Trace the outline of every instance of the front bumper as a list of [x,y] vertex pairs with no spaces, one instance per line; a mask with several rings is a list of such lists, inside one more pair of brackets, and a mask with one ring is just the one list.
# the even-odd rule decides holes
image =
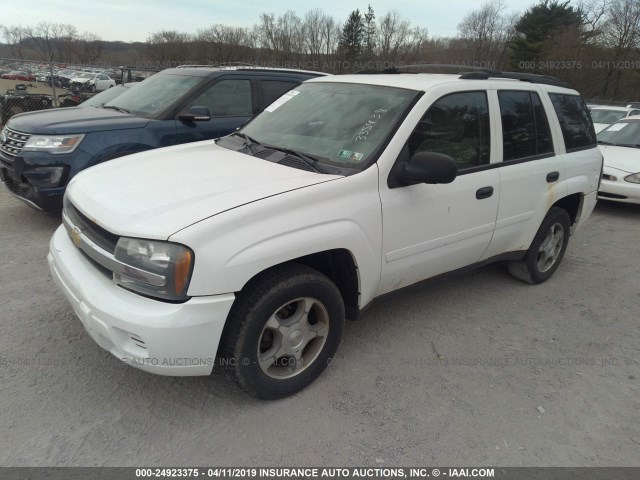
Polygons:
[[96,343],[127,364],[155,374],[178,376],[210,375],[214,364],[218,346],[224,325],[235,296],[231,294],[192,298],[184,303],[169,303],[143,297],[116,286],[110,278],[98,270],[72,242],[63,226],[56,230],[51,240],[48,260],[52,275],[56,283],[66,296],[86,330]]
[[[640,185],[625,181],[625,180],[621,178],[616,181],[607,180],[603,179],[597,196],[601,199],[627,203],[631,203],[640,204]],[[625,175],[629,175],[627,172]]]
[[46,189],[38,190],[28,183],[14,178],[9,169],[0,166],[0,180],[11,195],[32,207],[39,210],[54,214],[59,214],[62,209],[62,203],[65,187],[57,187]]

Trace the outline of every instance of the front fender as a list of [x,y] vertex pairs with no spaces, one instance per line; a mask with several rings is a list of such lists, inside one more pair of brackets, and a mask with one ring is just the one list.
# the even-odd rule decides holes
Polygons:
[[376,165],[362,173],[280,194],[232,209],[194,224],[172,235],[169,240],[189,245],[195,253],[194,269],[188,292],[190,296],[212,295],[240,291],[251,278],[269,268],[307,255],[335,249],[345,249],[350,252],[358,269],[360,289],[360,306],[366,305],[374,296],[380,279],[382,226],[381,207],[378,189],[378,171]]

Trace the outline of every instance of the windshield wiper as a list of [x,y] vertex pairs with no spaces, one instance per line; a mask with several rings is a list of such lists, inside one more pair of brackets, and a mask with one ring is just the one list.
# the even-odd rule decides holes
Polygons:
[[319,160],[314,158],[307,154],[305,154],[295,150],[271,145],[264,145],[265,147],[273,149],[281,152],[287,154],[294,156],[301,160],[309,166],[319,173],[328,173],[318,165]]
[[130,113],[129,110],[126,109],[121,107],[109,105],[104,105],[100,108],[106,109],[110,109],[115,110],[119,112],[128,114]]
[[615,145],[612,142],[602,141],[603,140],[598,140],[597,143],[603,145]]
[[244,141],[244,147],[248,149],[253,153],[256,153],[251,150],[251,145],[262,146],[262,144],[256,140],[249,136],[241,132],[236,131],[231,134],[233,136],[237,136],[243,139]]
[[633,148],[640,148],[640,144],[617,144],[616,146],[628,147]]

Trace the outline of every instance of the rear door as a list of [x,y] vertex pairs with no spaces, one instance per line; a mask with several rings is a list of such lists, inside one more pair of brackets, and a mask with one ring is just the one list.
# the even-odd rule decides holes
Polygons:
[[501,193],[495,231],[492,241],[483,258],[488,258],[507,252],[527,250],[546,213],[554,203],[565,195],[566,187],[562,180],[566,178],[565,166],[561,143],[562,139],[552,133],[550,120],[553,108],[546,95],[534,87],[524,88],[497,89],[493,91],[499,106],[501,123],[498,133],[501,137],[502,161],[498,171],[500,175]]

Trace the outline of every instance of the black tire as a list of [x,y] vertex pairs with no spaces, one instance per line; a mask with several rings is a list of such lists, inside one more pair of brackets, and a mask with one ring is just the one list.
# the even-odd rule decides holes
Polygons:
[[[228,317],[219,350],[220,361],[244,390],[251,395],[263,399],[276,399],[291,395],[309,385],[324,371],[338,347],[344,327],[345,311],[342,296],[333,282],[321,273],[307,266],[291,264],[266,271],[250,282],[238,296]],[[278,328],[273,328],[275,322]]]
[[570,233],[570,218],[566,210],[556,207],[552,207],[547,214],[523,260],[509,262],[508,267],[509,271],[515,278],[531,284],[539,284],[549,279],[557,269],[565,253],[568,244]]

